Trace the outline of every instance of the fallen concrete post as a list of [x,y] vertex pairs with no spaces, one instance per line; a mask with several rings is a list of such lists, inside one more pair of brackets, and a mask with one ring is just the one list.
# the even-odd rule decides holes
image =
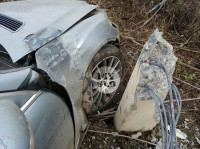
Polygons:
[[174,54],[172,45],[170,45],[167,41],[162,38],[162,33],[157,30],[155,30],[148,41],[145,44],[142,51],[140,56],[129,81],[126,89],[123,96],[118,108],[115,116],[114,121],[115,126],[118,131],[127,131],[131,132],[138,131],[147,131],[153,129],[160,120],[160,118],[154,101],[150,95],[144,92],[144,86],[148,84],[154,88],[156,92],[160,95],[163,100],[165,99],[168,93],[168,85],[166,76],[164,71],[155,66],[149,65],[149,58],[155,58],[162,62],[166,67],[172,81],[172,75],[175,69],[177,59]]

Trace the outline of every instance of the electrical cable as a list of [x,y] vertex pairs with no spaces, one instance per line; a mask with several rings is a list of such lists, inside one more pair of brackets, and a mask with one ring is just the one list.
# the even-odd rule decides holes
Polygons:
[[[145,86],[144,92],[145,92],[149,93],[155,102],[160,118],[161,127],[162,139],[162,149],[174,149],[174,147],[177,149],[178,149],[178,146],[176,134],[176,126],[178,122],[180,116],[182,104],[182,102],[180,94],[177,88],[172,82],[168,72],[165,66],[162,62],[155,58],[149,58],[149,64],[161,68],[165,73],[167,80],[169,90],[169,94],[170,102],[168,106],[168,104],[164,104],[164,100],[160,97],[153,87],[149,85],[145,85],[144,88]],[[175,117],[175,113],[173,101],[173,95],[174,95],[176,103],[177,103],[177,112]],[[169,129],[168,126],[168,119],[169,117]],[[168,112],[168,118],[167,116],[167,111]],[[164,118],[164,123],[163,121]]]

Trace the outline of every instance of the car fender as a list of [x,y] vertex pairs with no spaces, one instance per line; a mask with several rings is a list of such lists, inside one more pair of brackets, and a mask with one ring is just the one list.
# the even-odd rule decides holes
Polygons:
[[75,115],[76,133],[76,141],[78,141],[80,134],[80,130],[84,130],[87,125],[87,120],[84,112],[82,106],[82,100],[83,82],[86,76],[86,72],[89,65],[94,56],[107,42],[112,41],[116,41],[119,36],[118,28],[109,21],[106,12],[101,10],[102,11],[97,11],[81,20],[66,32],[62,35],[45,45],[38,50],[35,55],[36,58],[37,68],[42,70],[46,72],[53,81],[64,87],[67,91],[74,108],[73,110]]

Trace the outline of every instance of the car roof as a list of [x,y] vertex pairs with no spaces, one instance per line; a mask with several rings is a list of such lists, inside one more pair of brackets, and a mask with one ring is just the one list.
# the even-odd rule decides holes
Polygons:
[[26,1],[20,1],[0,3],[0,43],[7,51],[12,59],[14,63],[26,55],[36,50],[48,42],[52,40],[60,35],[71,27],[86,15],[98,7],[94,5],[90,5],[83,1],[72,1],[60,0],[56,1],[48,0],[41,1],[35,0],[30,0]]

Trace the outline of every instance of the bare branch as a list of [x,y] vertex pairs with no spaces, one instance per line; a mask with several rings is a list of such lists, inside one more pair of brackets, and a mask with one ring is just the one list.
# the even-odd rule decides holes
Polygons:
[[128,138],[128,139],[137,141],[152,145],[156,146],[156,144],[152,143],[151,142],[139,139],[136,139],[132,137],[124,135],[122,135],[116,132],[111,132],[113,133],[108,132],[104,132],[92,130],[88,130],[88,132],[96,133],[108,135],[111,135],[115,137],[119,137]]
[[[187,101],[191,101],[200,100],[200,98],[193,98],[189,99],[183,99],[180,101],[184,102]],[[168,99],[167,101],[163,101],[166,103],[170,102],[169,101]],[[175,100],[172,102],[177,102]]]
[[200,91],[200,88],[196,87],[197,86],[191,85],[191,84],[180,79],[175,77],[172,77],[175,79],[185,84],[187,84],[187,85],[192,87]]
[[142,28],[143,27],[151,21],[155,15],[159,12],[166,2],[168,0],[163,0],[163,1],[159,8],[149,19],[145,21],[143,25],[137,28],[138,29]]
[[194,67],[184,63],[179,61],[177,61],[178,63],[185,66],[197,71],[200,72],[200,69]]

